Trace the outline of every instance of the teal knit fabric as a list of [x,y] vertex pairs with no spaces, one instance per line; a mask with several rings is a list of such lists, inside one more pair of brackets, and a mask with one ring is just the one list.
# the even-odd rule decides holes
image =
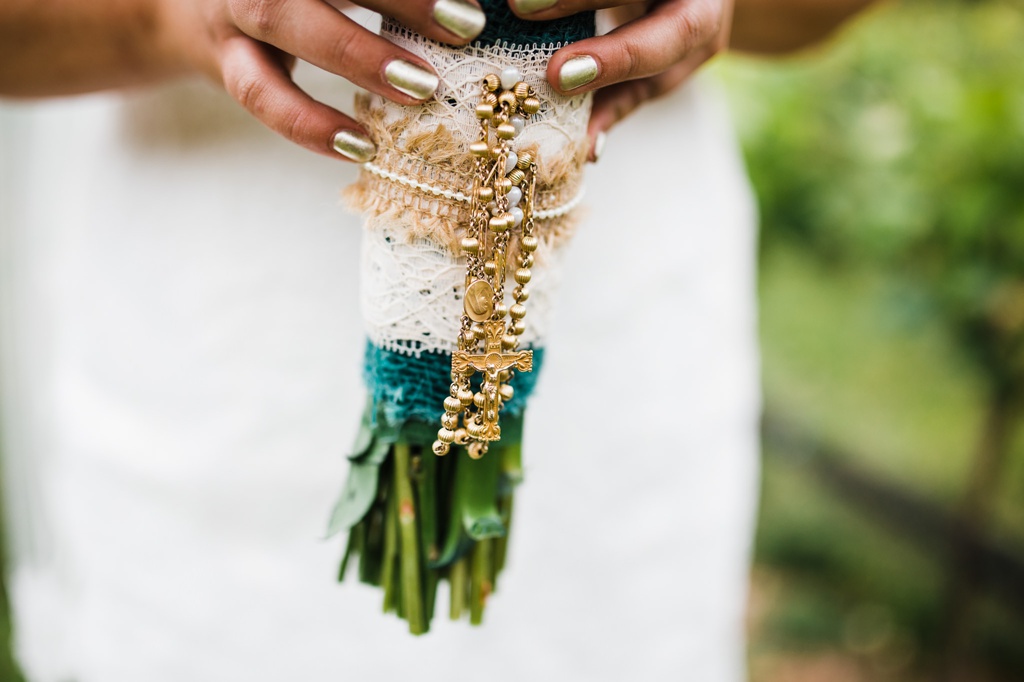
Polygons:
[[595,12],[585,12],[552,21],[529,21],[521,19],[511,12],[507,0],[480,0],[480,4],[487,17],[486,27],[474,43],[480,46],[488,46],[502,44],[509,46],[521,46],[544,45],[575,42],[593,36],[595,32]]
[[[385,350],[367,342],[364,360],[364,379],[373,400],[375,414],[381,413],[389,424],[399,424],[415,419],[431,422],[439,420],[443,410],[443,400],[449,395],[451,363],[451,356],[446,353],[423,353],[418,357]],[[516,373],[510,384],[515,390],[514,397],[503,406],[502,413],[514,416],[522,414],[528,398],[533,391],[543,364],[544,352],[543,348],[534,348],[534,367],[532,372]],[[472,379],[478,388],[481,377],[478,373]]]

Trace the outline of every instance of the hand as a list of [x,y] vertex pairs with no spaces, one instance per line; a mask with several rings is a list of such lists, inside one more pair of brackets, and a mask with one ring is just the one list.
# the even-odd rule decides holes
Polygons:
[[548,20],[584,11],[615,7],[614,30],[604,35],[577,42],[556,52],[548,65],[548,79],[555,89],[565,94],[596,90],[588,132],[592,141],[646,101],[667,93],[682,83],[701,65],[727,46],[734,0],[508,0],[514,12],[525,19]]
[[[293,142],[320,153],[362,162],[371,159],[376,151],[371,141],[352,118],[310,97],[293,82],[290,73],[296,59],[302,59],[401,104],[417,104],[430,97],[438,85],[437,77],[427,62],[363,28],[338,10],[342,3],[319,0],[165,0],[164,9],[171,49],[183,54],[190,65],[222,83],[226,90],[260,121]],[[419,34],[450,44],[464,44],[479,34],[484,25],[484,15],[471,0],[359,0],[358,5],[392,16]]]

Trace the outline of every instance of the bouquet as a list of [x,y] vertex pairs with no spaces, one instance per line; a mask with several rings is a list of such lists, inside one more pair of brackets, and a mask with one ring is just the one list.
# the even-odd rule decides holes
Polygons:
[[513,16],[503,0],[484,0],[488,26],[472,45],[458,49],[429,40],[386,18],[381,34],[431,63],[441,79],[434,98],[419,107],[403,107],[375,95],[357,101],[358,116],[377,144],[378,152],[345,196],[365,217],[361,264],[361,301],[367,340],[363,370],[369,396],[350,459],[349,477],[331,516],[330,533],[349,531],[338,580],[350,573],[383,590],[383,609],[404,618],[413,634],[425,633],[435,612],[439,582],[448,581],[449,617],[479,624],[506,561],[515,487],[521,482],[523,417],[544,359],[544,343],[562,251],[574,227],[583,193],[582,168],[590,147],[586,134],[591,98],[560,96],[546,84],[547,59],[564,44],[594,35],[593,13],[547,22],[526,22]]

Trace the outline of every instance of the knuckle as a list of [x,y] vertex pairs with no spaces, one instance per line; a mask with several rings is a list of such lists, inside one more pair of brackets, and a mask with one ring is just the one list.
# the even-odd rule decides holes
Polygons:
[[617,60],[621,65],[623,75],[622,80],[630,80],[638,78],[643,75],[643,68],[645,53],[644,46],[638,42],[630,40],[625,41],[621,44]]
[[347,31],[342,31],[338,36],[331,47],[330,58],[340,66],[350,69],[353,66],[361,63],[360,55],[363,54],[365,59],[366,47],[361,45],[362,41],[356,36]]
[[274,0],[249,0],[247,9],[249,18],[248,22],[251,26],[256,38],[264,38],[275,34],[280,24],[282,16],[281,8],[282,4]]
[[239,75],[232,88],[232,93],[235,98],[243,107],[258,118],[264,111],[268,93],[268,86],[265,80],[260,77],[258,73],[250,71]]

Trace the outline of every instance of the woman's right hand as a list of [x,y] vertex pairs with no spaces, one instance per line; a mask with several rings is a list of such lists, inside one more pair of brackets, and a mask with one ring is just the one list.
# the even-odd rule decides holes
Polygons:
[[[367,30],[340,12],[341,3],[321,0],[161,0],[169,49],[186,60],[190,67],[201,70],[220,83],[243,106],[264,124],[297,144],[317,152],[362,162],[374,157],[374,145],[352,118],[310,97],[293,82],[290,73],[296,59],[302,59],[398,103],[418,104],[432,95],[439,81],[427,62]],[[472,0],[357,0],[360,6],[391,16],[422,35],[450,44],[466,44],[484,28],[484,14]]]

